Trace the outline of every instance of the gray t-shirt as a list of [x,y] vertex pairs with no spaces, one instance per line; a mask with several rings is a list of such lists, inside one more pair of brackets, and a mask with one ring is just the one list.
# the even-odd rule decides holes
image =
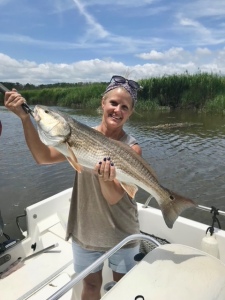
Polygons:
[[[68,223],[66,239],[67,240],[71,237],[83,248],[96,251],[107,251],[129,235],[139,233],[139,222],[136,202],[133,200],[125,193],[122,199],[114,205],[110,205],[103,196],[100,187],[98,176],[91,172],[85,170],[81,173],[76,173],[71,201]],[[131,146],[138,143],[133,137],[127,134],[126,134],[119,140]],[[126,247],[133,247],[139,243],[137,242],[131,242]]]

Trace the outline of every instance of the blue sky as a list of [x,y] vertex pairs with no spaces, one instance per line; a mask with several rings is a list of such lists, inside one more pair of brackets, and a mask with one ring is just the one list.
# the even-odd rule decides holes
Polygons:
[[39,0],[35,1],[25,0],[0,0],[0,81],[40,84],[44,83],[109,81],[112,75],[120,74],[135,80],[157,76],[183,73],[187,71],[192,74],[200,71],[225,74],[225,0],[191,0],[187,1],[179,0],[89,0]]

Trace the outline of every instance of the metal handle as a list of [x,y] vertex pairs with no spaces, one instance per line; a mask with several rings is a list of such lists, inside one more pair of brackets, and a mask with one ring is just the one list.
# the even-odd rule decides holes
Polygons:
[[10,90],[4,86],[4,85],[0,83],[0,92],[4,94],[6,94],[4,93]]
[[56,247],[58,247],[59,244],[57,243],[54,244],[49,246],[41,250],[26,257],[21,260],[23,261],[27,260],[36,256],[52,249]]
[[123,246],[129,242],[131,241],[138,240],[146,240],[152,242],[157,246],[160,246],[160,243],[155,239],[147,235],[141,234],[134,234],[127,237],[119,243],[114,247],[105,253],[93,263],[82,272],[80,273],[56,292],[48,298],[46,299],[49,300],[56,300],[63,296],[66,292],[67,292],[76,284],[81,280],[84,278],[94,269],[102,263],[109,257],[117,251]]

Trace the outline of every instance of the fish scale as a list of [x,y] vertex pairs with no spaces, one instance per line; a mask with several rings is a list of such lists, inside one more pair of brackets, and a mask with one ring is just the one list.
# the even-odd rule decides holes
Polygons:
[[127,145],[115,140],[111,139],[94,129],[75,120],[67,114],[42,106],[37,105],[34,110],[37,123],[38,131],[41,140],[48,146],[54,147],[65,156],[73,167],[82,173],[82,167],[86,167],[93,170],[96,164],[104,158],[110,157],[116,168],[116,178],[128,194],[133,198],[137,190],[137,186],[141,187],[155,198],[162,212],[165,222],[169,228],[172,228],[175,221],[180,214],[186,209],[197,205],[192,200],[182,196],[162,186],[157,179],[155,174],[150,165],[139,155]]

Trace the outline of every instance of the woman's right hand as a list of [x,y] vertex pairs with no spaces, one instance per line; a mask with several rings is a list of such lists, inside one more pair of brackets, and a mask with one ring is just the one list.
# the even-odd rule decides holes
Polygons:
[[23,120],[24,119],[29,118],[29,114],[26,113],[23,109],[21,105],[26,102],[25,98],[24,98],[14,89],[11,91],[9,91],[5,93],[4,102],[5,107],[16,114],[19,117]]

